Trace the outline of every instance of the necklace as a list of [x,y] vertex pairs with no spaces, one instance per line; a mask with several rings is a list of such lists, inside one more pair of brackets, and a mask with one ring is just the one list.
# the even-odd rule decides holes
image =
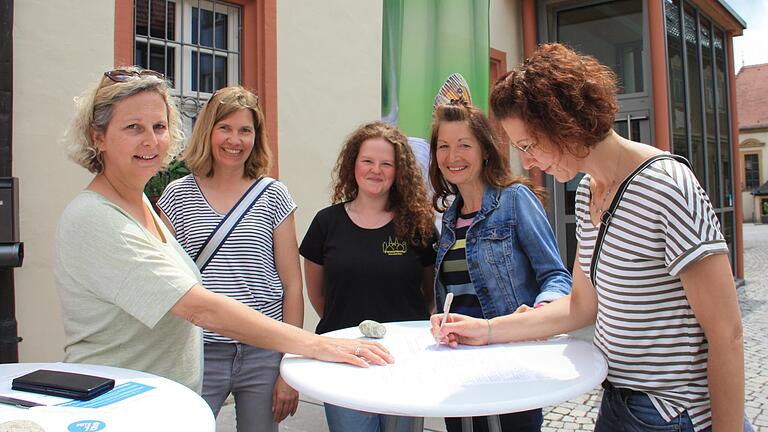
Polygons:
[[604,206],[608,196],[610,196],[614,186],[616,183],[616,179],[614,179],[608,187],[597,209],[597,213],[601,216],[603,214],[604,210]]
[[598,218],[602,217],[605,209],[605,204],[608,198],[611,194],[618,180],[618,176],[617,176],[623,152],[620,148],[616,164],[614,170],[613,177],[607,188],[606,192],[603,194],[602,199],[597,207],[597,212]]

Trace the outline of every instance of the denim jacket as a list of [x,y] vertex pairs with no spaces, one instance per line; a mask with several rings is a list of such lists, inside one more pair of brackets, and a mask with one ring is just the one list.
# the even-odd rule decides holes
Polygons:
[[[469,274],[485,318],[490,318],[513,313],[522,303],[532,307],[535,303],[552,301],[570,293],[573,279],[562,263],[553,233],[542,205],[530,189],[521,183],[501,189],[485,184],[481,208],[466,232],[466,256]],[[438,312],[442,312],[446,289],[441,280],[441,268],[444,257],[455,241],[455,225],[458,209],[462,201],[459,195],[444,213],[440,240],[437,244],[435,295]]]

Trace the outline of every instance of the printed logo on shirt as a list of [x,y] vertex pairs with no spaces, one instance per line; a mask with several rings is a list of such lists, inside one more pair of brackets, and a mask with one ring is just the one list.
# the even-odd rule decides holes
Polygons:
[[407,251],[407,243],[404,241],[398,241],[396,237],[394,241],[390,236],[387,241],[383,242],[382,246],[384,254],[390,256],[399,256],[404,255]]

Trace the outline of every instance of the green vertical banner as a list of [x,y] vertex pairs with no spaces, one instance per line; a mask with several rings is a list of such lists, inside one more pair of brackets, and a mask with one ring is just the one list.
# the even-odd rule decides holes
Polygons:
[[473,104],[487,112],[489,85],[489,0],[384,0],[382,59],[382,116],[384,120],[396,123],[409,136],[428,138],[431,124],[432,107],[435,96],[444,80],[453,73],[459,73],[465,77],[470,87]]

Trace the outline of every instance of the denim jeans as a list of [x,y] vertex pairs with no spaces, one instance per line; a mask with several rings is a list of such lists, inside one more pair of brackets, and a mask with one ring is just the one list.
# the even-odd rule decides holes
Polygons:
[[325,403],[325,408],[326,418],[330,432],[384,432],[386,427],[386,422],[389,417],[397,422],[395,431],[400,432],[411,432],[413,428],[413,419],[409,417],[390,416],[386,415],[355,410]]
[[[694,432],[693,424],[686,410],[669,422],[663,419],[654,406],[647,394],[623,388],[617,388],[604,381],[604,392],[594,431],[599,432],[649,432],[653,431],[666,432]],[[744,432],[755,432],[745,416],[744,421]],[[711,427],[709,427],[699,432],[711,432]]]
[[209,405],[215,416],[230,393],[234,394],[235,400],[236,426],[238,432],[249,432],[278,431],[278,425],[272,419],[272,393],[275,381],[279,372],[279,365],[283,354],[248,345],[236,343],[205,343],[204,348],[204,375],[202,397]]

